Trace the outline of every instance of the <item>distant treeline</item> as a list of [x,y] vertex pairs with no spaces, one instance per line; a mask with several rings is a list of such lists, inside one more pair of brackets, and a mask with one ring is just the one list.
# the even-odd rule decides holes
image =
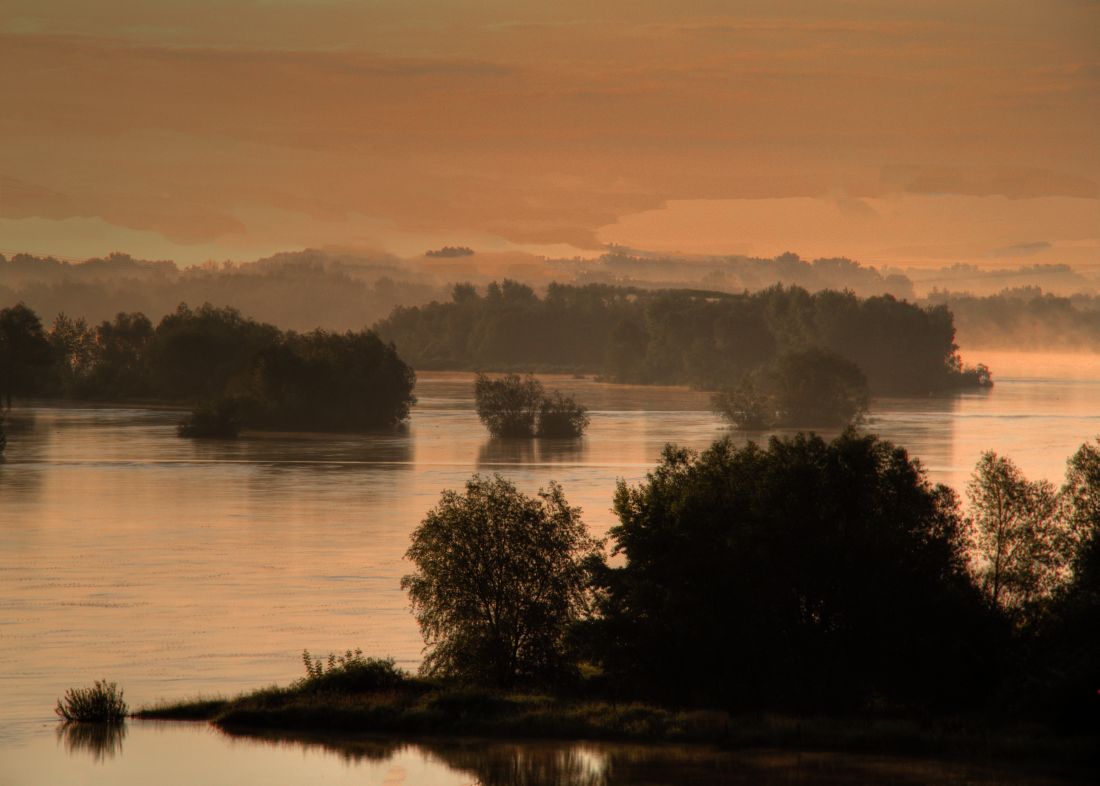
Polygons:
[[247,318],[232,308],[180,306],[156,325],[141,313],[120,313],[112,320],[93,325],[61,315],[47,330],[32,310],[21,304],[0,310],[0,392],[9,407],[13,396],[72,398],[82,400],[155,400],[193,404],[230,399],[239,406],[245,427],[331,430],[384,428],[407,418],[416,375],[373,331],[334,333],[321,330],[300,334]]
[[967,346],[1044,351],[1059,349],[1100,351],[1100,296],[1080,294],[1067,297],[1055,296],[1036,287],[1025,287],[1005,290],[998,294],[980,297],[964,293],[937,292],[930,296],[929,301],[948,306],[955,315],[959,332]]
[[482,295],[470,284],[455,285],[450,302],[433,302],[425,306],[399,308],[375,326],[381,336],[395,343],[404,357],[416,368],[530,369],[595,372],[617,382],[687,384],[705,388],[728,386],[789,353],[811,348],[826,349],[860,366],[873,392],[928,392],[981,382],[978,371],[964,371],[955,343],[952,315],[945,306],[921,307],[887,296],[860,298],[849,292],[824,291],[814,294],[797,287],[774,287],[755,293],[734,294],[693,290],[653,291],[604,285],[579,286],[552,284],[541,299],[529,286],[508,280],[490,284]]
[[426,277],[400,267],[396,259],[308,251],[279,255],[245,264],[228,263],[179,268],[172,262],[138,260],[121,253],[77,263],[22,254],[6,258],[0,255],[0,304],[26,303],[48,323],[61,313],[83,317],[95,324],[120,312],[141,312],[155,321],[174,311],[178,303],[230,303],[254,318],[294,330],[309,330],[319,327],[337,330],[358,329],[388,314],[395,306],[423,303],[444,293]]

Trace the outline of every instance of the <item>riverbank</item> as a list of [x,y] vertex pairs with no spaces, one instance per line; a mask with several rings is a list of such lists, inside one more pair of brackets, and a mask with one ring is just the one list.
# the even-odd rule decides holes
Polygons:
[[766,713],[734,716],[722,711],[670,709],[649,704],[535,694],[496,692],[448,686],[410,678],[401,685],[377,691],[315,693],[303,681],[286,688],[271,687],[229,699],[206,698],[147,706],[133,714],[137,718],[154,720],[206,721],[231,734],[247,736],[289,733],[356,735],[400,735],[404,737],[467,737],[704,744],[724,749],[770,749],[888,755],[977,761],[1022,767],[1037,772],[1084,774],[1100,767],[1100,743],[1094,735],[1059,735],[1039,725],[999,726],[977,717],[918,718],[893,715],[797,716]]

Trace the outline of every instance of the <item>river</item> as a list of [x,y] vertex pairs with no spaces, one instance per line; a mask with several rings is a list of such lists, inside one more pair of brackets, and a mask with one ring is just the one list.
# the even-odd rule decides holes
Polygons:
[[[458,488],[474,472],[500,472],[528,492],[557,479],[598,536],[615,523],[610,503],[617,479],[641,480],[668,441],[700,449],[727,431],[702,393],[674,388],[603,385],[587,379],[547,376],[545,384],[575,393],[593,411],[589,434],[581,441],[498,442],[488,439],[473,410],[471,374],[422,373],[417,386],[418,401],[406,431],[388,435],[248,434],[233,442],[180,440],[173,431],[180,413],[170,410],[40,404],[15,409],[0,478],[0,784],[157,782],[162,784],[343,782],[468,783],[481,777],[468,749],[382,743],[368,755],[298,740],[263,744],[225,737],[204,727],[130,723],[126,738],[96,749],[56,734],[51,706],[67,687],[106,677],[123,685],[130,705],[213,692],[227,694],[300,677],[302,648],[321,654],[360,646],[369,655],[391,655],[409,669],[419,662],[421,641],[399,585],[409,533],[444,488]],[[1028,476],[1060,481],[1066,459],[1082,442],[1100,434],[1100,361],[1095,356],[979,354],[995,372],[996,387],[948,397],[878,399],[866,428],[905,446],[924,463],[931,478],[962,490],[980,451],[993,449],[1013,457]],[[489,759],[533,755],[629,770],[648,755],[628,746],[483,746]]]

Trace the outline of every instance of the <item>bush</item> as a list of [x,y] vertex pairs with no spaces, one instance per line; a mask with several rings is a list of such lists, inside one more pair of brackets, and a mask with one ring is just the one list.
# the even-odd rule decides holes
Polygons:
[[215,401],[199,406],[186,418],[178,424],[177,430],[179,437],[192,438],[223,438],[232,439],[237,437],[241,428],[241,421],[238,402],[230,398],[222,398]]
[[534,435],[536,419],[543,399],[543,386],[530,374],[522,378],[517,374],[509,374],[499,379],[491,379],[482,373],[478,373],[475,384],[475,405],[478,416],[494,437],[530,437]]
[[545,396],[543,385],[532,375],[521,377],[516,374],[509,374],[497,379],[491,379],[482,373],[478,373],[475,384],[475,406],[479,417],[494,437],[562,437],[573,438],[581,436],[589,423],[587,409],[572,398],[555,391]]
[[574,438],[583,435],[590,421],[585,407],[579,404],[573,398],[556,391],[549,396],[544,398],[540,405],[538,419],[538,436],[543,437],[553,437]]
[[90,688],[69,688],[63,699],[58,700],[55,711],[59,718],[67,722],[122,723],[128,712],[128,708],[123,698],[123,692],[116,683],[99,680]]
[[736,387],[721,390],[712,396],[711,403],[715,412],[739,428],[750,430],[761,430],[769,428],[775,424],[776,418],[775,403],[771,396],[758,389],[747,375]]
[[319,659],[314,660],[308,650],[304,650],[302,658],[308,675],[295,686],[299,689],[308,692],[362,693],[382,690],[390,690],[401,686],[407,679],[406,673],[397,668],[392,658],[365,658],[360,648],[353,651],[348,649],[343,655],[329,654],[326,663]]

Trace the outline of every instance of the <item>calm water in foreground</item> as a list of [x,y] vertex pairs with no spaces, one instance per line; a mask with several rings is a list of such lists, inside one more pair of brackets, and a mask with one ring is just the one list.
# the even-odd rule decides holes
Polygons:
[[[130,723],[123,739],[93,740],[57,734],[50,709],[65,688],[105,677],[123,685],[131,705],[204,693],[230,693],[299,677],[302,647],[321,653],[360,646],[369,654],[389,654],[411,669],[419,662],[421,641],[398,585],[409,533],[444,488],[459,487],[474,471],[502,473],[528,492],[557,479],[598,535],[614,524],[610,507],[616,479],[641,480],[667,441],[702,448],[726,431],[702,394],[676,389],[611,386],[558,377],[548,383],[572,391],[593,410],[589,435],[580,442],[497,443],[488,439],[472,410],[470,376],[458,374],[421,374],[411,426],[402,434],[377,436],[249,435],[235,442],[190,442],[174,437],[175,411],[41,406],[16,412],[0,479],[0,784],[407,783],[604,783],[611,773],[615,783],[985,783],[1003,779],[964,768],[875,759],[785,755],[730,756],[685,749],[549,744],[254,741],[231,738],[199,725]],[[996,388],[947,398],[877,400],[869,428],[909,448],[934,478],[961,490],[980,451],[991,448],[1013,456],[1029,476],[1060,480],[1066,459],[1081,442],[1100,433],[1100,360],[1090,356],[1033,357],[980,353],[996,372]]]

